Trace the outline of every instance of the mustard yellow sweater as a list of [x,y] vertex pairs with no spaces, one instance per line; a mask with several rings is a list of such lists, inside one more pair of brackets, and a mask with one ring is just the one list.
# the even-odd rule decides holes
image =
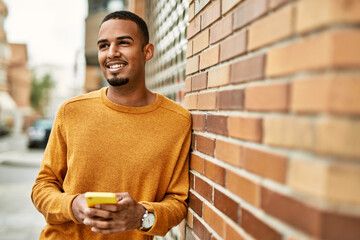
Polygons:
[[[107,88],[74,98],[66,102],[59,108],[38,176],[34,185],[31,197],[35,206],[45,217],[47,224],[41,234],[40,239],[118,239],[152,239],[152,235],[165,235],[168,230],[179,223],[185,216],[187,207],[186,200],[188,196],[188,154],[191,138],[191,118],[189,113],[179,105],[159,94],[153,104],[143,107],[129,107],[118,105],[110,101],[106,96]],[[155,212],[156,220],[152,228],[146,233],[136,230],[120,234],[104,235],[92,232],[88,226],[78,223],[71,212],[71,203],[77,195],[88,191],[113,192],[127,192],[137,201],[141,203],[150,211]]]

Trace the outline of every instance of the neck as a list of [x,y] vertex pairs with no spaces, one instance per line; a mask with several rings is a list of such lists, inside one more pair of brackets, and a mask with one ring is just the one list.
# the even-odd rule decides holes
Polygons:
[[126,91],[120,87],[116,87],[110,86],[109,87],[107,91],[107,96],[109,100],[117,104],[125,106],[136,107],[141,107],[146,106],[151,104],[155,101],[156,97],[156,94],[152,93],[152,92],[145,88],[138,88],[133,91]]

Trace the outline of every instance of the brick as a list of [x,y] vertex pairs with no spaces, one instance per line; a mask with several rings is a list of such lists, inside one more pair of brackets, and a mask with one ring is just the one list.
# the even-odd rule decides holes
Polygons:
[[321,239],[327,239],[331,240],[344,239],[360,239],[360,219],[359,215],[349,215],[334,213],[326,212],[323,216],[323,230],[322,234]]
[[211,235],[210,233],[204,226],[197,218],[194,218],[193,223],[193,229],[196,235],[201,239],[206,240],[210,240]]
[[240,139],[248,141],[257,142],[261,142],[262,138],[262,120],[258,118],[248,117],[230,116],[229,119],[229,136]]
[[229,224],[226,224],[225,236],[225,240],[235,240],[233,239],[240,240],[245,240],[241,234],[233,227]]
[[270,49],[267,55],[266,75],[272,77],[284,75],[306,70],[316,70],[339,67],[347,67],[347,68],[360,66],[360,45],[357,43],[360,42],[360,30],[347,29],[345,30],[331,30],[312,36],[297,41],[288,45],[271,49]]
[[242,110],[244,106],[244,94],[242,89],[238,89],[234,90],[230,90],[222,91],[218,93],[218,109],[221,110]]
[[187,93],[191,92],[191,77],[187,77],[185,80],[185,93]]
[[297,2],[297,12],[296,27],[298,32],[302,33],[314,30],[323,27],[336,24],[345,23],[360,23],[360,1],[336,0],[318,0],[316,1],[308,0]]
[[213,44],[223,39],[228,36],[232,33],[232,16],[233,15],[229,14],[211,27],[210,32],[210,44]]
[[186,224],[191,228],[193,228],[193,215],[191,211],[187,211],[186,220]]
[[219,45],[216,46],[209,49],[208,49],[200,54],[200,69],[202,70],[211,66],[215,65],[219,63]]
[[360,203],[360,192],[356,190],[360,189],[360,165],[348,163],[328,163],[310,160],[308,159],[303,160],[301,159],[292,159],[289,169],[288,180],[288,185],[292,188],[299,192],[331,202],[356,205]]
[[216,110],[217,104],[217,92],[208,92],[206,93],[202,93],[198,95],[198,103],[197,108],[200,110]]
[[211,235],[211,240],[221,240],[221,239],[214,235]]
[[197,16],[189,22],[189,24],[187,28],[187,39],[190,39],[197,34],[201,30],[200,15]]
[[345,204],[349,204],[360,206],[360,164],[344,163],[334,163],[330,164],[328,172],[327,199],[332,202],[336,202]]
[[285,183],[286,178],[287,162],[287,157],[283,156],[269,152],[261,151],[263,150],[257,150],[252,148],[244,147],[243,168],[248,171],[256,174],[263,177],[268,178],[281,183]]
[[269,5],[270,9],[274,9],[283,5],[286,3],[287,3],[291,0],[270,0]]
[[317,142],[316,146],[316,150],[318,153],[343,157],[354,158],[360,158],[360,121],[341,118],[331,118],[329,119],[325,119],[317,122],[315,129]]
[[315,147],[315,142],[314,123],[309,118],[303,117],[296,117],[289,116],[285,117],[273,117],[265,118],[263,126],[263,134],[264,132],[263,143],[274,146],[280,146],[290,148],[295,148],[308,150],[313,151]]
[[237,222],[239,221],[238,216],[239,204],[232,199],[227,196],[227,195],[216,189],[215,188],[214,195],[214,206],[218,209],[223,213],[229,217],[229,218],[235,222]]
[[190,22],[195,16],[195,3],[191,3],[189,6],[188,13],[188,18]]
[[192,77],[192,82],[191,80],[192,87],[192,91],[196,91],[206,89],[207,87],[207,73],[205,72],[206,73],[201,73]]
[[256,22],[250,26],[248,31],[249,35],[248,50],[252,51],[254,50],[272,43],[274,43],[287,38],[293,35],[294,31],[293,26],[294,10],[292,6],[283,8],[264,18]]
[[237,7],[234,11],[234,20],[233,27],[235,30],[243,27],[255,20],[263,15],[267,12],[267,0],[249,0],[245,1]]
[[189,192],[189,198],[188,200],[189,206],[195,213],[201,217],[202,216],[203,206],[203,202],[191,192]]
[[228,132],[228,125],[227,120],[228,122],[228,116],[214,115],[208,115],[207,118],[207,131],[213,133],[221,135],[227,136]]
[[359,68],[360,64],[360,44],[359,46],[360,38],[360,29],[347,29],[345,30],[334,30],[333,34],[330,34],[333,39],[334,51],[333,54],[333,64],[337,67],[346,67]]
[[208,201],[211,202],[212,202],[212,186],[210,185],[206,182],[200,178],[196,177],[195,180],[195,191],[197,192]]
[[222,0],[222,13],[223,15],[227,13],[229,11],[239,3],[243,0]]
[[247,49],[247,31],[242,29],[239,33],[235,34],[222,42],[220,45],[220,62],[222,62],[228,60],[246,53]]
[[259,206],[260,202],[260,189],[259,185],[248,179],[235,173],[235,172],[228,170],[227,169],[226,178],[226,188],[232,192],[237,195],[245,201],[255,206]]
[[192,126],[193,130],[202,131],[206,130],[205,129],[205,115],[203,114],[193,114],[191,115],[192,117]]
[[252,111],[275,111],[284,112],[288,110],[289,88],[287,83],[281,83],[277,84],[265,85],[249,87],[245,89],[245,109]]
[[305,194],[320,198],[325,198],[327,189],[327,178],[328,166],[323,162],[316,161],[312,161],[308,159],[304,161],[300,159],[292,159],[289,165],[288,181],[288,185],[295,190]]
[[242,152],[243,154],[242,146],[233,143],[227,142],[217,139],[216,142],[216,151],[215,157],[220,160],[222,161],[230,164],[237,167],[241,167],[242,165]]
[[220,237],[224,238],[225,232],[225,220],[214,211],[206,204],[204,204],[204,213],[203,218],[211,228],[215,230],[215,232],[219,234],[220,236]]
[[282,238],[281,234],[274,229],[267,225],[258,218],[256,217],[251,213],[243,208],[242,209],[242,215],[241,226],[245,231],[251,235],[256,239],[262,239],[281,240]]
[[194,189],[195,186],[194,181],[195,177],[193,173],[190,172],[189,175],[189,184],[191,189]]
[[194,56],[196,57],[189,58],[186,62],[186,75],[187,75],[197,72],[199,69],[199,56]]
[[196,94],[190,94],[192,95],[187,94],[185,95],[184,104],[186,109],[190,110],[195,109],[197,108],[198,100],[198,95]]
[[327,79],[323,76],[318,76],[314,77],[306,78],[296,80],[292,82],[291,89],[291,109],[296,112],[321,112],[329,111],[329,106],[331,99],[331,87],[332,81],[329,79]]
[[206,8],[201,16],[201,29],[204,29],[217,20],[221,17],[221,13],[220,6],[221,1],[216,1],[214,2]]
[[279,194],[266,188],[261,188],[261,207],[264,211],[277,218],[295,227],[300,230],[310,234],[317,237],[321,236],[321,227],[322,223],[321,218],[321,212],[318,210],[290,197]]
[[214,139],[205,137],[200,135],[196,135],[196,149],[201,152],[210,156],[214,156],[215,141]]
[[205,176],[214,182],[222,186],[225,186],[225,169],[222,167],[209,161],[205,160]]
[[335,113],[348,114],[353,114],[360,115],[360,93],[359,95],[360,89],[360,76],[344,77],[346,76],[340,77],[341,76],[335,78],[331,87],[330,102],[330,111]]
[[198,173],[203,174],[204,172],[204,159],[197,155],[193,153],[191,153],[190,156],[190,169],[197,171]]
[[208,28],[197,35],[193,40],[193,54],[195,54],[209,47],[209,34],[210,30]]
[[186,54],[186,58],[191,58],[189,57],[193,56],[193,41],[191,40],[189,40],[187,44]]
[[195,134],[192,133],[191,136],[191,150],[195,150],[195,146],[196,138]]
[[247,58],[236,62],[232,64],[231,63],[230,76],[230,82],[233,83],[238,83],[263,79],[265,76],[265,55],[261,54],[256,56]]
[[331,112],[343,114],[360,114],[360,95],[358,94],[360,91],[360,76],[350,76],[331,74],[314,76],[293,81],[291,89],[292,89],[291,98],[291,110],[298,112]]
[[212,69],[208,72],[208,88],[222,86],[229,84],[230,80],[230,65],[226,65]]
[[195,0],[195,14],[197,14],[212,1],[208,0]]

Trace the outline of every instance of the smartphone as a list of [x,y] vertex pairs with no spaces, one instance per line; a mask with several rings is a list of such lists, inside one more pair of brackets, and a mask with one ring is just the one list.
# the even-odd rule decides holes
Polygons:
[[85,192],[85,197],[88,207],[93,207],[98,204],[117,204],[116,197],[115,193],[103,192],[87,192],[86,194]]

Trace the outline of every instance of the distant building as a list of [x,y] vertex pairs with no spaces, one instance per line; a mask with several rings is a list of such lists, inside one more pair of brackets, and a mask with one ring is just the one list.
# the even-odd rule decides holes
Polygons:
[[8,70],[9,60],[11,55],[9,46],[7,42],[6,34],[4,28],[4,21],[8,13],[6,5],[0,0],[0,128],[7,127],[12,128],[14,125],[14,117],[17,105],[9,93],[8,74]]
[[9,92],[12,97],[16,103],[18,108],[30,108],[31,79],[31,75],[29,70],[27,66],[28,61],[27,48],[26,44],[16,44],[10,43],[11,57],[9,60],[8,71],[8,86]]

